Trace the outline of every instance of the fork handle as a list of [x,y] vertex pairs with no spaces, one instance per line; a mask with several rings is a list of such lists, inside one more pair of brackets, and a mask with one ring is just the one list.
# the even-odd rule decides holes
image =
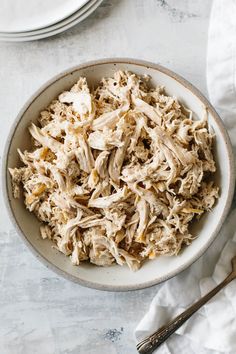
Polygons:
[[139,343],[137,345],[137,349],[140,354],[149,354],[153,352],[157,348],[172,334],[184,323],[200,308],[206,303],[222,289],[230,282],[235,278],[235,273],[232,272],[218,285],[212,290],[192,305],[182,313],[172,320],[166,325],[162,327]]

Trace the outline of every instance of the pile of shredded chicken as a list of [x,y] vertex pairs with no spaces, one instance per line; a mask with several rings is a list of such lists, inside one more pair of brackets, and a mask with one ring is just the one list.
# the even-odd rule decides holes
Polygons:
[[88,260],[96,265],[105,266],[115,262],[121,265],[126,264],[133,270],[137,269],[146,258],[152,259],[160,255],[177,255],[184,245],[189,245],[193,238],[189,230],[192,220],[212,208],[218,195],[218,188],[214,185],[211,175],[216,169],[212,153],[213,134],[208,131],[207,113],[200,119],[195,118],[191,111],[179,103],[177,99],[166,94],[163,87],[150,88],[148,84],[149,77],[141,77],[129,72],[117,71],[112,78],[104,78],[95,90],[90,91],[86,79],[82,78],[68,91],[62,93],[39,117],[39,126],[32,124],[29,129],[34,145],[32,151],[18,151],[24,167],[10,169],[12,180],[14,196],[19,199],[22,185],[26,208],[35,213],[42,224],[40,230],[43,239],[51,239],[58,250],[70,257],[73,265],[79,265],[81,261]]

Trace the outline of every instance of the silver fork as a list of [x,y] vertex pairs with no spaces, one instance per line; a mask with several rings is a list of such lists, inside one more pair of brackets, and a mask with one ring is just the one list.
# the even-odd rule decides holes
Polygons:
[[166,325],[160,328],[155,332],[151,335],[147,337],[139,343],[137,345],[137,349],[140,354],[149,354],[153,352],[157,348],[172,334],[184,323],[200,308],[206,303],[222,289],[229,283],[236,278],[236,256],[234,256],[231,261],[232,266],[232,270],[230,274],[218,285],[212,290],[187,309],[182,313],[172,320]]

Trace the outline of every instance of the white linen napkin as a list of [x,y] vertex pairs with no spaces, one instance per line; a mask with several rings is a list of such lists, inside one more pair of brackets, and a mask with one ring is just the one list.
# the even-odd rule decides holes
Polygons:
[[[231,270],[230,260],[236,253],[236,209],[234,204],[230,214],[225,222],[217,239],[204,255],[186,271],[166,282],[160,287],[150,306],[148,311],[135,330],[135,338],[139,341],[163,325],[222,281]],[[235,150],[236,146],[236,20],[236,0],[214,0],[211,13],[208,42],[207,69],[207,81],[210,100],[226,124]],[[155,353],[162,354],[236,354],[236,281],[234,281],[218,294],[206,305],[201,309],[159,348]]]

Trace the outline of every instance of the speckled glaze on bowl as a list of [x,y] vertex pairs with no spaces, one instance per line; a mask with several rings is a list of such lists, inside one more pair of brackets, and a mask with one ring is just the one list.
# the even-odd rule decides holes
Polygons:
[[[119,59],[115,58],[89,62],[67,70],[53,78],[44,85],[32,96],[19,113],[11,130],[5,150],[3,168],[3,188],[6,202],[11,219],[18,233],[37,257],[47,266],[59,274],[82,285],[102,290],[117,291],[124,291],[145,288],[157,284],[174,276],[188,267],[204,253],[216,237],[229,210],[232,200],[234,188],[234,163],[231,145],[228,135],[221,120],[216,112],[207,100],[195,87],[175,73],[159,65],[138,60],[128,59]],[[95,86],[102,77],[112,75],[118,69],[131,71],[140,75],[147,74],[152,77],[152,84],[164,85],[168,94],[175,96],[198,116],[203,116],[204,105],[209,111],[209,124],[215,132],[216,140],[214,153],[217,164],[217,171],[215,179],[220,188],[220,197],[212,212],[206,214],[197,222],[193,224],[192,233],[198,237],[176,257],[169,257],[161,256],[154,260],[145,262],[140,270],[132,273],[126,266],[122,267],[115,265],[108,267],[99,267],[83,262],[78,268],[72,265],[69,258],[52,248],[50,240],[42,240],[39,233],[39,223],[34,215],[28,212],[24,207],[23,200],[15,200],[12,195],[11,184],[8,167],[20,166],[17,148],[23,150],[31,147],[28,127],[31,121],[36,122],[39,112],[44,109],[47,105],[63,91],[68,89],[82,76],[87,77],[90,87]]]

